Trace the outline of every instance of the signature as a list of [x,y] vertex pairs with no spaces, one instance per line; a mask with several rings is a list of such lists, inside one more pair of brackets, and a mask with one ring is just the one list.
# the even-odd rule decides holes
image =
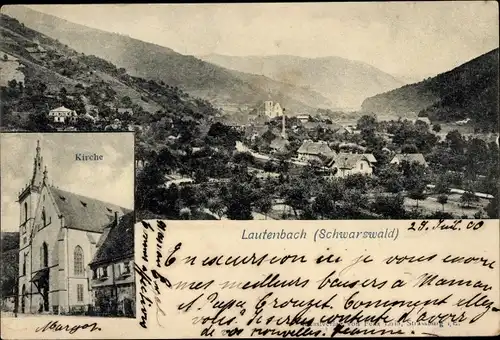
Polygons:
[[35,331],[36,332],[55,331],[53,332],[62,331],[66,331],[70,334],[75,334],[78,330],[82,329],[82,330],[90,328],[90,332],[99,331],[101,331],[101,329],[96,322],[89,324],[76,325],[72,326],[65,324],[67,325],[63,325],[59,323],[57,322],[59,321],[50,321],[44,326],[36,328]]

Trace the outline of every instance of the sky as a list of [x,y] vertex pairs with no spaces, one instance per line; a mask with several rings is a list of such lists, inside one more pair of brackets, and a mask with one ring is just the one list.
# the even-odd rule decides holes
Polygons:
[[[18,194],[31,180],[33,172],[33,162],[36,152],[37,139],[40,141],[41,153],[48,172],[49,184],[64,190],[116,204],[125,208],[133,209],[134,205],[134,137],[132,133],[96,133],[92,134],[86,133],[5,133],[0,135],[1,167],[0,179],[1,189],[1,221],[2,231],[18,231],[20,208],[17,202]],[[75,161],[75,153],[94,153],[103,155],[103,161],[95,162]]]
[[405,2],[323,3],[169,4],[83,5],[32,5],[27,7],[77,23],[107,31],[119,33],[135,38],[171,48],[180,53],[192,55],[220,54],[231,55],[271,55],[282,54],[312,57],[337,56],[365,62],[394,75],[414,76],[433,75],[450,69],[493,49],[498,47],[499,17],[498,4],[494,1],[437,1],[433,2]]

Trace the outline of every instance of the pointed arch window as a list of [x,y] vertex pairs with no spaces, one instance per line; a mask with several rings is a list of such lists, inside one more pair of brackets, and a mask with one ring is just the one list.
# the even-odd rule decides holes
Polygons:
[[84,255],[83,250],[80,246],[76,246],[74,252],[74,275],[78,275],[80,276],[84,275]]
[[41,247],[40,252],[40,266],[41,268],[45,268],[48,267],[48,248],[47,243],[44,242]]
[[24,204],[24,221],[25,223],[28,219],[28,205],[26,201]]
[[47,225],[46,220],[46,214],[44,206],[42,209],[42,227],[45,227]]

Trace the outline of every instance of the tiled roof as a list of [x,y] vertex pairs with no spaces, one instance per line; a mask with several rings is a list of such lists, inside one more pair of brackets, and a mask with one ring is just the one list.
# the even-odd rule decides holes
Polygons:
[[334,166],[340,169],[353,169],[359,161],[363,160],[363,159],[369,162],[368,158],[363,154],[338,153],[336,156],[328,165],[329,167]]
[[53,112],[51,111],[64,112],[69,112],[74,111],[63,106],[62,106],[51,110],[49,111]]
[[366,153],[368,154],[363,154],[367,159],[370,163],[376,163],[377,161],[374,155],[370,153]]
[[100,233],[103,232],[104,227],[114,220],[114,214],[116,211],[120,215],[130,212],[130,210],[111,203],[104,202],[96,199],[79,195],[65,191],[49,186],[48,188],[53,197],[60,212],[65,217],[65,223],[68,228],[73,229]]
[[307,141],[304,141],[300,148],[298,149],[297,153],[302,154],[318,155],[322,154],[328,156],[329,156],[335,153],[330,149],[330,148],[326,142],[314,142],[309,140],[305,140]]
[[[110,229],[109,233],[102,244],[98,249],[91,263],[91,264],[108,263],[115,261],[122,258],[131,257],[134,255],[134,216],[133,212],[130,212],[120,218],[117,225],[113,226]],[[112,222],[114,225],[115,221]]]
[[415,153],[413,154],[398,154],[393,158],[393,162],[396,157],[400,162],[405,161],[411,163],[415,162],[422,165],[427,166],[427,163],[422,153]]

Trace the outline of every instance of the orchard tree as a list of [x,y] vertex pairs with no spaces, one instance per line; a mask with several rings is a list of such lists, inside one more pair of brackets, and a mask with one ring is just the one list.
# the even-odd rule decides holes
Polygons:
[[444,206],[448,201],[448,196],[444,194],[442,194],[437,197],[437,202],[441,204],[442,206],[442,210],[444,213]]

